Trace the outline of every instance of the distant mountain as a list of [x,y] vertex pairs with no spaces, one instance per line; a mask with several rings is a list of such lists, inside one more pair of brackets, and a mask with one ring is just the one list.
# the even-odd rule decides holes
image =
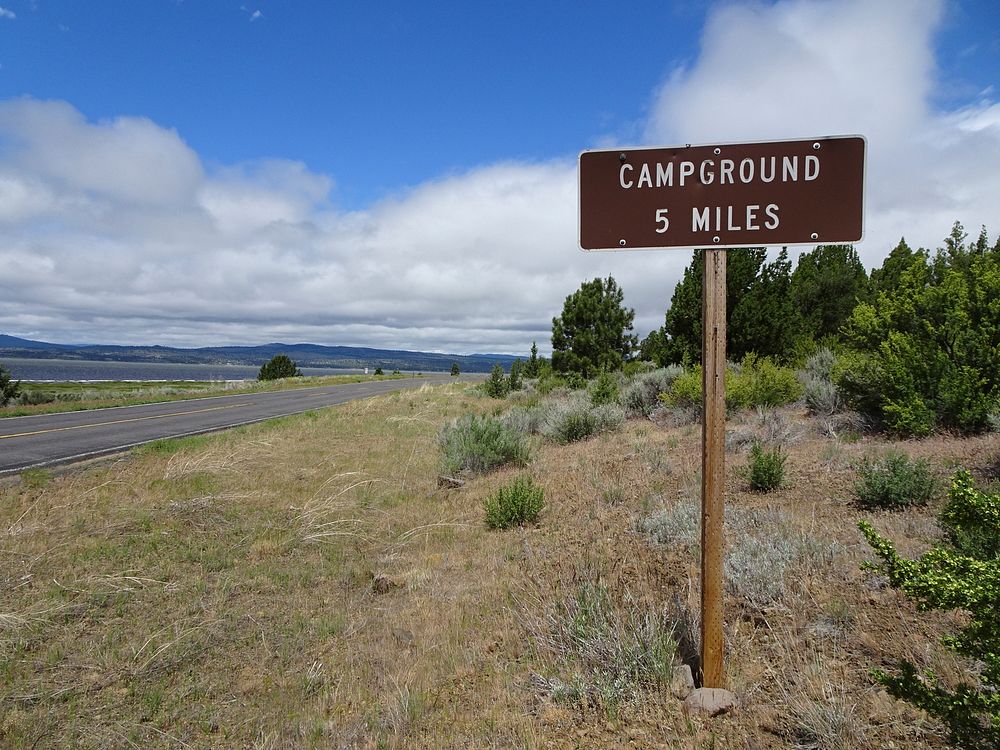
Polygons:
[[41,342],[0,334],[0,361],[4,357],[136,362],[166,362],[192,364],[235,364],[260,366],[277,354],[286,354],[301,367],[351,368],[380,367],[384,370],[448,371],[456,361],[463,372],[489,372],[497,362],[507,369],[516,358],[510,355],[488,354],[459,355],[357,347],[272,343],[256,346],[230,346],[195,348],[178,348],[158,346],[70,345]]
[[76,348],[71,345],[64,345],[41,342],[0,334],[0,351],[11,349],[29,350],[40,349],[50,350],[57,349],[69,349]]

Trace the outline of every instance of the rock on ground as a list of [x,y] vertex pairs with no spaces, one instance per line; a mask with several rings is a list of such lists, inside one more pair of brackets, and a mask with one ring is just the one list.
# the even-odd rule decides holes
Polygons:
[[694,690],[685,700],[683,706],[685,713],[692,715],[698,715],[712,717],[727,713],[738,707],[739,701],[735,695],[727,690],[719,688],[708,688],[702,687]]

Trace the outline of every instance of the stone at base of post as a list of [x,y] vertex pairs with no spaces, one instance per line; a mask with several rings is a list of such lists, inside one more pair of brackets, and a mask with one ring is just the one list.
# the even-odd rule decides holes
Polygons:
[[727,690],[720,688],[710,688],[702,687],[695,690],[684,700],[683,709],[686,714],[693,716],[713,717],[728,713],[739,707],[739,700],[736,695]]

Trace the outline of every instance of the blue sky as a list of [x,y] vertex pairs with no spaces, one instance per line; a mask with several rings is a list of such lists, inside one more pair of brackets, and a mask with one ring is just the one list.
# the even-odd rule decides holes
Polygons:
[[569,156],[611,134],[632,136],[654,89],[669,69],[695,54],[703,11],[688,10],[684,3],[467,3],[199,2],[163,0],[88,3],[4,0],[17,19],[0,27],[0,95],[65,99],[94,121],[136,114],[176,130],[204,160],[225,164],[266,157],[300,160],[337,181],[334,196],[340,206],[355,208],[433,177],[500,160],[539,160]]
[[639,335],[658,325],[689,252],[584,255],[575,246],[575,162],[578,151],[592,147],[777,138],[860,131],[869,138],[867,235],[859,248],[867,265],[876,267],[901,234],[915,244],[936,247],[958,218],[974,233],[982,223],[1000,230],[1000,92],[1000,3],[993,1],[853,0],[711,3],[406,3],[111,1],[0,0],[0,268],[0,332],[51,340],[192,345],[289,340],[457,351],[525,352],[534,339],[546,350],[549,324],[565,297],[587,278],[615,274],[635,310]]

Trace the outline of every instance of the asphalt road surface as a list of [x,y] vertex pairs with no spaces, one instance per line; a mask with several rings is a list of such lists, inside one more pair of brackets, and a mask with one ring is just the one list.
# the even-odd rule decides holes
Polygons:
[[370,397],[424,384],[448,382],[452,377],[445,375],[346,384],[268,392],[246,393],[162,403],[0,419],[0,476],[32,468],[72,462],[121,451],[154,440],[209,432]]

